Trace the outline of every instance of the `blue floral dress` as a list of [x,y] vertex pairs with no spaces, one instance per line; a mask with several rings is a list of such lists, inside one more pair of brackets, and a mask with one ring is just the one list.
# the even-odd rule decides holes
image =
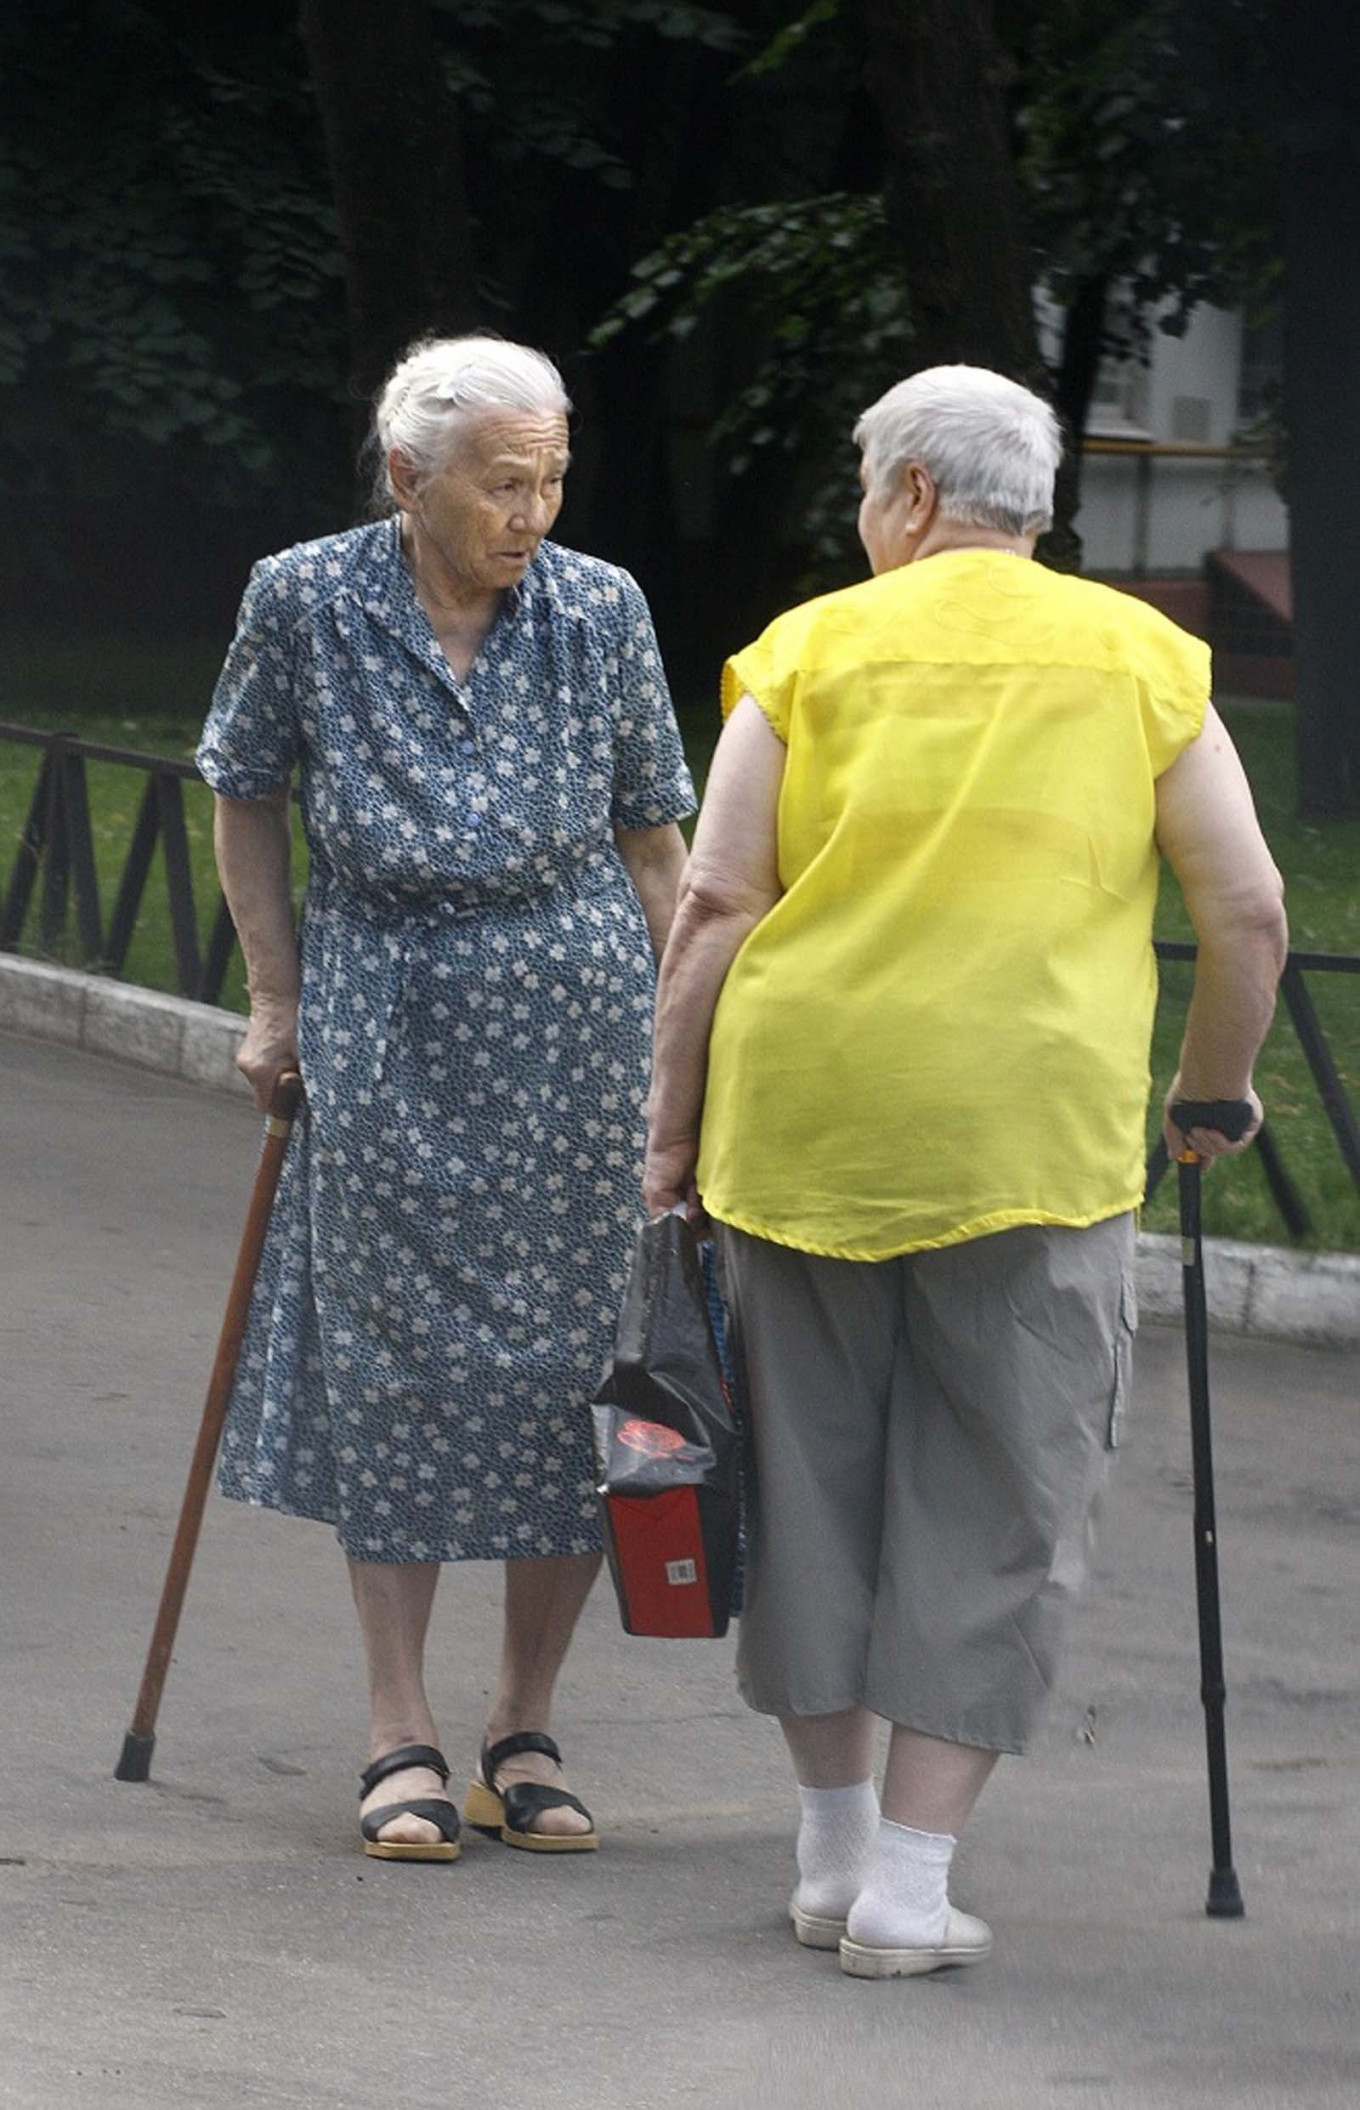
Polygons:
[[415,597],[393,519],[283,552],[255,567],[198,754],[202,776],[229,798],[262,797],[298,768],[311,864],[301,929],[300,1055],[308,1101],[292,1137],[239,1363],[219,1476],[227,1496],[334,1523],[351,1556],[388,1561],[580,1554],[598,1548],[586,1404],[608,1354],[640,1203],[637,1192],[655,974],[642,909],[614,845],[613,830],[658,827],[692,811],[693,795],[645,600],[627,572],[546,543],[502,605],[467,677],[456,679]]

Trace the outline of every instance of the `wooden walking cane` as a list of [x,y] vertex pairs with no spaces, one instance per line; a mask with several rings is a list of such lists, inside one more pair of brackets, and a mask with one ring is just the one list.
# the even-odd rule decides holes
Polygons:
[[114,1778],[126,1782],[145,1782],[149,1779],[159,1704],[172,1653],[265,1238],[291,1130],[303,1092],[302,1078],[293,1070],[279,1077],[268,1105],[265,1139],[208,1387],[201,1422],[131,1727],[125,1736]]
[[1223,1665],[1209,1402],[1207,1314],[1200,1207],[1201,1160],[1187,1140],[1190,1129],[1209,1129],[1235,1142],[1245,1134],[1253,1114],[1246,1101],[1199,1102],[1177,1101],[1170,1108],[1170,1118],[1186,1142],[1178,1157],[1179,1196],[1194,1498],[1195,1565],[1201,1672],[1201,1698],[1204,1706],[1212,1853],[1206,1912],[1211,1917],[1241,1918],[1245,1907],[1232,1856],[1224,1712],[1226,1691]]

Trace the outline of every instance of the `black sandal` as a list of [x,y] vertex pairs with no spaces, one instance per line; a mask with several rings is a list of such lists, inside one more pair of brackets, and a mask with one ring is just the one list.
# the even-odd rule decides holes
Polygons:
[[[508,1759],[529,1752],[541,1753],[560,1766],[561,1752],[552,1738],[541,1732],[527,1731],[514,1734],[482,1747],[479,1767],[465,1798],[465,1820],[474,1828],[515,1848],[548,1853],[594,1851],[599,1843],[590,1812],[575,1795],[544,1783],[516,1782],[500,1793],[494,1785],[496,1772]],[[530,1825],[545,1811],[562,1808],[576,1810],[592,1828],[584,1833],[557,1835],[533,1831]]]
[[[397,1860],[452,1862],[461,1855],[459,1814],[449,1800],[429,1798],[390,1804],[361,1817],[361,1830],[366,1855]],[[447,1782],[450,1772],[442,1753],[431,1746],[412,1744],[393,1749],[369,1765],[361,1774],[361,1800],[386,1777],[415,1766],[437,1771],[442,1783]],[[398,1816],[408,1814],[436,1825],[442,1836],[438,1842],[416,1843],[380,1840],[381,1828]]]

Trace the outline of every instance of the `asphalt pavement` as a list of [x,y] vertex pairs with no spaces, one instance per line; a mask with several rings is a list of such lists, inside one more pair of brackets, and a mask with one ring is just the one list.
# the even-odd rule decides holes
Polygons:
[[[358,1852],[355,1793],[363,1727],[357,1642],[339,1554],[329,1530],[212,1500],[162,1711],[152,1784],[114,1783],[254,1168],[255,1118],[228,1098],[57,1047],[0,1037],[0,1647],[0,2103],[7,2110],[503,2110],[910,2106],[915,2110],[1353,2110],[1360,2101],[1360,1611],[1360,1400],[1351,1356],[1217,1339],[1213,1375],[1235,1840],[1248,1917],[1213,1923],[1203,1913],[1209,1849],[1193,1594],[1188,1440],[1180,1337],[1144,1329],[1130,1426],[1106,1506],[1098,1555],[1039,1751],[1000,1768],[957,1855],[954,1896],[997,1931],[990,1964],[913,1984],[848,1981],[832,1957],[799,1950],[786,1924],[795,1806],[776,1732],[736,1699],[729,1643],[635,1641],[621,1634],[607,1582],[590,1603],[554,1725],[604,1837],[598,1856],[528,1857],[473,1837],[455,1867],[379,1865]],[[431,1683],[456,1786],[473,1761],[497,1640],[497,1569],[451,1568],[435,1612]]]

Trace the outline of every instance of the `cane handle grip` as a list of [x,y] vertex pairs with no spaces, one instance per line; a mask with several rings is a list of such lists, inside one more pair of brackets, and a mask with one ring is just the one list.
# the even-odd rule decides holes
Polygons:
[[283,1071],[276,1081],[270,1099],[267,1112],[270,1123],[277,1123],[284,1133],[291,1128],[304,1092],[302,1076],[295,1070]]
[[[1252,1122],[1254,1110],[1250,1102],[1238,1100],[1195,1101],[1178,1099],[1169,1109],[1169,1118],[1186,1139],[1192,1127],[1211,1130],[1222,1135],[1230,1142],[1240,1141]],[[1198,1163],[1198,1155],[1187,1142],[1185,1149],[1177,1156],[1180,1163]]]

